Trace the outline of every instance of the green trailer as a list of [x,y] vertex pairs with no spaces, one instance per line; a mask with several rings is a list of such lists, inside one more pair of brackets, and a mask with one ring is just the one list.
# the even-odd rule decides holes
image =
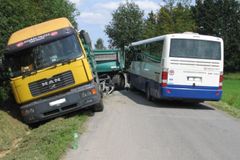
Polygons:
[[122,51],[117,49],[101,50],[93,50],[91,40],[87,32],[83,30],[79,33],[82,40],[85,50],[87,53],[88,59],[93,71],[95,79],[100,85],[102,91],[108,93],[106,94],[110,94],[113,90],[118,89],[124,89],[128,83],[127,82],[127,77],[125,71],[124,73],[125,65],[125,55]]
[[93,52],[95,57],[96,65],[96,71],[97,71],[101,86],[105,92],[110,93],[115,89],[124,89],[127,83],[127,77],[125,71],[124,73],[125,65],[125,55],[121,50],[115,49],[110,49],[108,50],[94,50]]

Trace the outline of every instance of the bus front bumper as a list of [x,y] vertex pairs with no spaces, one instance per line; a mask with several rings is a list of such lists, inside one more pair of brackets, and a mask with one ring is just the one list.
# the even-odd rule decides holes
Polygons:
[[169,99],[181,99],[196,100],[203,101],[207,100],[212,101],[219,101],[221,98],[222,94],[222,90],[218,89],[218,87],[209,87],[191,86],[181,86],[175,85],[177,86],[170,86],[164,87],[162,88],[161,97],[163,97]]
[[[32,102],[26,105],[20,107],[21,112],[23,119],[25,122],[30,124],[49,119],[75,111],[96,104],[100,103],[101,99],[101,96],[96,86],[92,83],[91,83],[73,89],[65,93],[54,96],[52,96]],[[97,91],[93,93],[93,91]]]

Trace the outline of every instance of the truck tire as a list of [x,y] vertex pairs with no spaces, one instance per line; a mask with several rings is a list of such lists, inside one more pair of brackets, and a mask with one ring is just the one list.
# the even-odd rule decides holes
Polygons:
[[94,107],[92,108],[94,112],[102,112],[104,109],[104,105],[102,99],[101,99],[99,103],[92,106]]
[[113,82],[116,89],[121,89],[119,90],[124,89],[125,85],[125,80],[123,75],[121,74],[116,74],[118,75],[114,75],[112,79]]

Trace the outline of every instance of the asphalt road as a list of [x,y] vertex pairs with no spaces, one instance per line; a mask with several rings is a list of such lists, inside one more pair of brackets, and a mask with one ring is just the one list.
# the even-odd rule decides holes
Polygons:
[[64,158],[67,160],[240,160],[240,121],[233,118],[222,112],[202,104],[198,105],[176,102],[156,101],[158,102],[148,102],[140,92],[123,91],[121,92],[115,92],[104,99],[105,108],[104,112],[95,114],[95,116],[91,117],[87,125],[86,132],[80,138],[78,150],[69,150]]

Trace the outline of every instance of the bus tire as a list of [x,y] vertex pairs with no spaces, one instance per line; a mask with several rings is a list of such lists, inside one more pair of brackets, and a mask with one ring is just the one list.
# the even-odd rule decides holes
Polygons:
[[152,101],[153,99],[150,92],[150,88],[147,84],[146,88],[145,93],[146,91],[146,98],[148,101]]
[[92,106],[94,107],[92,108],[94,112],[102,112],[104,109],[104,105],[102,100],[101,98],[100,102]]
[[138,89],[136,89],[134,85],[133,87],[133,85],[130,81],[130,88],[129,86],[130,91],[136,91]]

